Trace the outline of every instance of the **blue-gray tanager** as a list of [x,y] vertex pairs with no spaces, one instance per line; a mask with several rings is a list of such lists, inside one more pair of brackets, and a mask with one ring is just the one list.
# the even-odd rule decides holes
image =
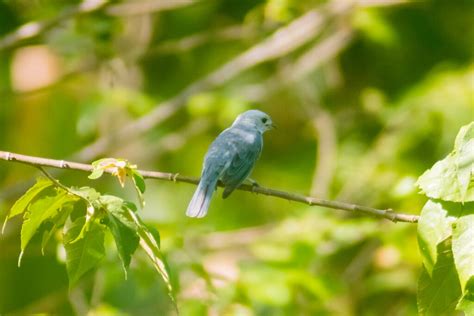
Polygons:
[[223,198],[227,197],[248,177],[261,153],[263,145],[263,141],[262,134],[273,127],[272,119],[265,113],[257,110],[249,110],[239,115],[231,126],[222,132],[212,143],[205,157],[200,182],[188,206],[186,213],[187,216],[200,218],[206,216],[212,196],[216,188],[218,180],[221,180],[225,187],[223,193]]

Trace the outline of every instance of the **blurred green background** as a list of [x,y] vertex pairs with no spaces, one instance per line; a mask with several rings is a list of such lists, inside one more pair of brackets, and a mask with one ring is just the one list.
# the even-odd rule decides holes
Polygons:
[[[408,213],[418,214],[426,199],[417,193],[414,184],[418,176],[451,151],[458,128],[474,119],[474,5],[472,1],[320,1],[274,0],[137,1],[105,3],[95,10],[79,14],[71,9],[98,1],[0,1],[0,150],[36,156],[91,162],[100,157],[122,157],[142,168],[199,177],[202,159],[210,142],[241,112],[255,107],[269,113],[279,128],[264,135],[265,149],[252,175],[262,186]],[[141,217],[160,231],[163,250],[166,254],[182,315],[416,315],[416,285],[421,266],[414,224],[397,223],[238,191],[223,201],[217,193],[207,217],[201,220],[185,218],[184,212],[195,186],[147,180],[146,205]],[[14,220],[0,238],[0,313],[17,314],[160,315],[175,314],[162,281],[140,251],[135,255],[126,281],[110,237],[107,258],[69,293],[63,251],[53,243],[42,257],[37,237],[27,249],[21,268],[16,267],[20,246],[20,219]],[[8,162],[0,162],[0,219],[38,173],[34,168]],[[116,137],[107,148],[88,155],[81,151],[94,141],[116,133],[135,120],[145,117],[158,107],[175,109],[167,118],[131,139]],[[55,173],[64,185],[90,185],[102,192],[134,199],[132,187],[121,189],[116,179],[89,180],[86,173],[68,171]],[[30,21],[53,21],[36,36],[7,43],[7,35]],[[173,107],[163,103],[178,95],[182,96]],[[205,82],[200,79],[217,70],[213,79]]]

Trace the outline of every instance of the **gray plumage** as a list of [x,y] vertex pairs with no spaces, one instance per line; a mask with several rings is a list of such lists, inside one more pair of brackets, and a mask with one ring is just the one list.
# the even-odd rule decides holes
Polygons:
[[211,144],[205,157],[200,182],[188,206],[186,213],[187,216],[200,218],[205,216],[209,207],[212,196],[216,188],[218,180],[221,180],[225,187],[222,197],[226,198],[249,176],[255,164],[259,157],[263,147],[263,141],[262,134],[273,126],[271,118],[263,112],[256,110],[250,110],[243,113],[237,117],[232,126],[223,131]]

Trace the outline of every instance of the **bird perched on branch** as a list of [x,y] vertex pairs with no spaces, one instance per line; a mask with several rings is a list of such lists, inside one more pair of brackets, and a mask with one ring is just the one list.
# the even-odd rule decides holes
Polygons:
[[272,120],[267,114],[258,110],[249,110],[239,115],[230,127],[223,131],[211,144],[205,157],[200,181],[196,190],[188,206],[186,213],[187,216],[201,218],[207,214],[211,199],[219,179],[224,185],[223,198],[227,197],[248,177],[260,155],[263,145],[263,141],[262,134],[268,130],[274,127]]

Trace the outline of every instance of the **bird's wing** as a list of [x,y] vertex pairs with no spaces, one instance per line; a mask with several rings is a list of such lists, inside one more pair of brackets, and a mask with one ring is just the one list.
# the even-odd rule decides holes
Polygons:
[[222,176],[222,181],[225,185],[225,189],[223,193],[223,198],[227,197],[248,177],[260,155],[262,148],[262,144],[261,137],[256,137],[256,141],[252,144],[245,143],[240,146],[238,146],[238,150],[236,150],[229,165],[225,170]]

